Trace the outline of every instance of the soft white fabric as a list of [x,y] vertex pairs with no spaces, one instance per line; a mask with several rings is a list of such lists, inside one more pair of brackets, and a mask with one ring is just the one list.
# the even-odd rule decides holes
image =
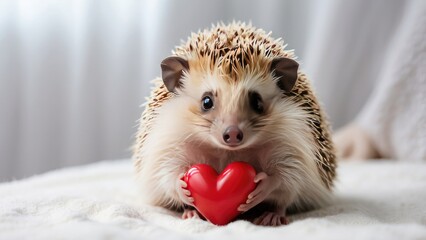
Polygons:
[[133,177],[133,169],[130,160],[121,160],[59,170],[16,182],[0,184],[0,239],[163,239],[289,239],[375,239],[426,239],[426,163],[399,163],[388,161],[342,163],[338,169],[339,177],[336,186],[336,199],[332,205],[323,209],[292,216],[290,225],[276,228],[259,227],[244,221],[237,221],[223,227],[218,227],[199,219],[181,220],[178,215],[163,209],[141,205],[138,201],[137,189]]
[[388,56],[384,62],[382,74],[379,78],[380,80],[362,112],[358,118],[357,122],[363,129],[367,131],[381,156],[403,160],[408,159],[426,160],[426,26],[426,1],[414,2],[406,10],[405,17],[395,34],[396,37],[390,46]]

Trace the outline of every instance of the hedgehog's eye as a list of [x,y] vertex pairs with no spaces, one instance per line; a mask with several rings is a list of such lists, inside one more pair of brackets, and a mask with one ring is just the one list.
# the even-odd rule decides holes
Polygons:
[[250,106],[256,113],[260,114],[264,112],[264,108],[263,104],[262,99],[259,93],[255,92],[249,92],[249,102]]
[[202,110],[207,111],[213,108],[214,106],[214,104],[211,96],[209,95],[207,95],[202,98]]

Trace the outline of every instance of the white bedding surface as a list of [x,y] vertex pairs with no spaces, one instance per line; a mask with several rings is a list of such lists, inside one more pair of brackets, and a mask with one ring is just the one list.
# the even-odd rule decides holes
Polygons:
[[426,163],[406,163],[390,161],[376,161],[340,164],[338,171],[339,177],[336,187],[335,202],[331,205],[323,209],[292,216],[290,225],[275,228],[255,226],[245,221],[237,221],[221,228],[199,219],[181,220],[178,215],[163,209],[141,205],[138,201],[138,193],[133,177],[132,164],[130,160],[119,160],[102,162],[90,165],[63,169],[19,181],[0,184],[0,239],[222,239],[317,239],[426,239]]

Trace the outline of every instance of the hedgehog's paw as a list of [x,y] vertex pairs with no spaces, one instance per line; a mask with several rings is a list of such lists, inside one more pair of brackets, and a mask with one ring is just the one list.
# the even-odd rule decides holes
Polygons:
[[255,225],[266,226],[276,226],[287,225],[289,222],[286,216],[282,214],[280,214],[276,212],[265,212],[259,217],[255,218],[253,222]]
[[197,210],[188,209],[184,209],[184,211],[182,215],[182,219],[192,219],[190,218],[199,219],[200,217],[200,216]]
[[177,184],[178,188],[177,190],[179,197],[184,204],[191,206],[193,206],[194,199],[195,198],[191,197],[191,193],[187,188],[187,183],[182,179],[183,175],[182,173],[178,178],[178,182]]
[[268,176],[266,173],[262,172],[255,176],[254,181],[257,185],[254,191],[249,194],[247,199],[245,203],[241,204],[238,208],[238,211],[245,212],[249,210],[265,200],[270,194],[272,192],[278,187],[279,181],[279,180],[272,176]]

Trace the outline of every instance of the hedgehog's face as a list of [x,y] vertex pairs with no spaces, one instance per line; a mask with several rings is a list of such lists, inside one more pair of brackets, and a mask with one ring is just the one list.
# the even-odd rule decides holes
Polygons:
[[194,100],[192,105],[189,109],[193,115],[194,127],[200,127],[199,136],[206,139],[217,147],[233,150],[244,148],[258,143],[260,136],[265,125],[265,121],[270,113],[271,108],[280,92],[273,81],[256,81],[256,78],[242,79],[236,82],[231,82],[219,76],[209,74],[204,76],[194,77],[189,76],[184,84],[184,92]]
[[[281,99],[283,90],[279,85],[280,81],[273,77],[271,73],[276,71],[258,73],[254,72],[240,75],[238,79],[231,80],[228,76],[224,76],[220,71],[213,71],[205,72],[194,67],[188,72],[189,66],[185,60],[177,57],[173,57],[173,61],[168,61],[167,65],[163,63],[163,79],[168,89],[187,99],[190,104],[187,109],[189,116],[188,121],[193,127],[197,134],[194,134],[200,142],[207,142],[217,147],[230,150],[237,150],[264,143],[268,127],[267,127],[270,117],[274,110],[274,106]],[[180,68],[179,71],[170,71],[165,73],[164,69],[171,66]],[[297,64],[294,72],[297,74]],[[178,75],[178,81],[173,79]],[[295,80],[293,83],[288,91],[293,87]],[[182,74],[185,70],[186,74]]]

